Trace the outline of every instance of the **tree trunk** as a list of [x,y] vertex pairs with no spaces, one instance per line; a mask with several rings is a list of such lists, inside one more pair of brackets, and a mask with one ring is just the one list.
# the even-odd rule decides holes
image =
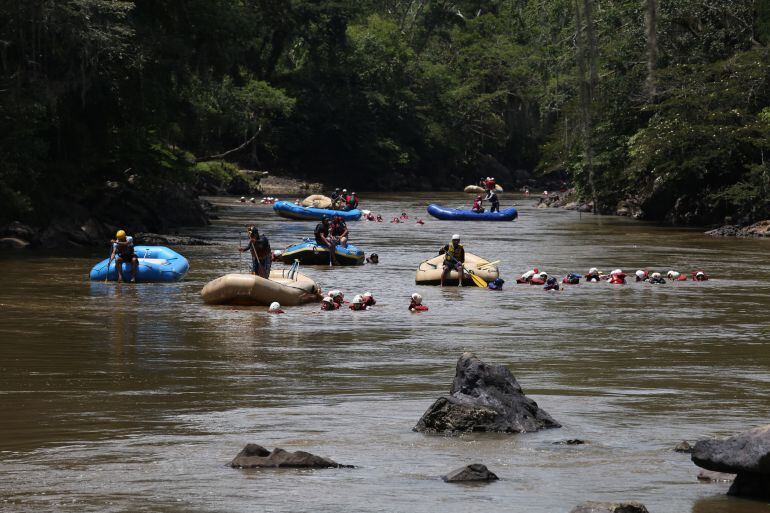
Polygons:
[[655,98],[657,91],[655,72],[657,65],[658,50],[657,35],[658,0],[643,0],[645,9],[645,25],[647,45],[647,74],[646,85],[648,97],[651,101]]
[[[580,0],[575,0],[576,42],[576,57],[579,77],[580,107],[581,118],[580,123],[583,142],[585,166],[588,172],[588,184],[591,194],[593,205],[593,212],[597,214],[598,204],[598,197],[596,192],[593,159],[592,128],[592,108],[595,85],[598,81],[598,73],[595,55],[596,51],[596,44],[592,24],[590,0],[583,0],[584,13],[581,14]],[[587,15],[586,20],[587,27],[588,50],[583,35],[583,15]],[[589,63],[591,76],[587,78],[587,59]]]

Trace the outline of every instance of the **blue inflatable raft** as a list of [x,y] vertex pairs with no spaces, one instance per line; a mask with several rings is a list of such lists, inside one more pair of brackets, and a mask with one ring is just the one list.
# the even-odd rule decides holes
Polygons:
[[[134,252],[138,259],[138,266],[136,272],[136,282],[173,282],[181,280],[189,270],[189,264],[186,258],[165,246],[134,246]],[[105,259],[93,267],[90,272],[90,280],[95,281],[117,281],[117,268],[114,260],[108,265],[109,259]],[[128,282],[131,278],[131,264],[124,262],[122,266],[123,279]]]
[[305,207],[285,201],[278,201],[273,206],[274,211],[279,215],[286,218],[298,220],[321,220],[324,216],[331,217],[338,215],[342,217],[345,221],[355,221],[359,220],[362,214],[361,210],[357,209],[346,211]]
[[511,221],[518,217],[517,209],[513,208],[504,209],[499,212],[491,212],[487,211],[480,213],[473,212],[472,210],[465,210],[445,208],[435,204],[430,204],[427,209],[428,214],[440,220],[477,221]]
[[[301,242],[290,246],[284,250],[278,258],[286,264],[290,264],[297,260],[302,264],[307,265],[329,265],[330,259],[328,248],[317,244],[314,239],[307,238]],[[337,244],[335,251],[336,260],[341,265],[360,265],[364,263],[365,256],[364,252],[352,244],[348,243],[346,247]]]

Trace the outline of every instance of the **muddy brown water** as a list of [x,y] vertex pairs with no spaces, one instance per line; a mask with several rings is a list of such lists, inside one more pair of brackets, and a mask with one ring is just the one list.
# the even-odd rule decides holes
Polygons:
[[[688,456],[671,451],[680,440],[728,434],[766,423],[770,417],[770,241],[709,238],[697,231],[652,226],[632,220],[532,208],[532,200],[517,198],[521,218],[511,223],[440,222],[423,214],[431,199],[450,207],[469,202],[462,194],[364,196],[364,206],[384,215],[386,223],[351,222],[353,241],[367,252],[378,252],[382,263],[354,268],[303,268],[325,288],[341,288],[348,297],[370,289],[379,303],[369,312],[321,312],[316,304],[288,309],[286,315],[270,316],[261,308],[206,306],[198,297],[202,285],[221,274],[245,269],[246,263],[236,250],[246,222],[256,222],[277,249],[311,234],[314,223],[290,221],[275,216],[269,207],[236,204],[232,198],[216,198],[222,216],[209,227],[186,232],[212,238],[218,245],[178,248],[192,263],[187,279],[177,284],[119,285],[87,282],[88,270],[105,252],[3,254],[0,258],[0,511],[267,511],[566,512],[582,500],[639,499],[653,512],[742,513],[766,511],[766,504],[724,497],[726,484],[700,484]],[[456,359],[466,349],[510,368],[529,395],[565,427],[522,435],[427,436],[410,431],[423,411],[451,385]],[[473,288],[415,287],[414,271],[457,231],[469,251],[500,261],[506,288],[499,293]],[[714,280],[664,285],[578,285],[557,294],[514,284],[515,275],[534,265],[556,275],[590,268],[706,269]],[[239,471],[224,466],[248,442],[314,452],[359,468],[334,470]],[[485,462],[502,480],[485,486],[448,485],[437,478],[445,472],[471,462]],[[416,315],[407,312],[408,296],[418,289],[431,311]],[[404,210],[413,218],[401,225],[387,222]],[[588,441],[580,447],[553,444],[572,437]],[[414,215],[426,219],[422,227],[413,222]]]

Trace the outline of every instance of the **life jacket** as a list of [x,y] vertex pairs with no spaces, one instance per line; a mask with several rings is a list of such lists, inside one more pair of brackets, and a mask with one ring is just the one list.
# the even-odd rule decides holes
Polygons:
[[366,310],[368,306],[364,303],[360,303],[358,304],[354,303],[349,306],[350,310],[359,311]]
[[477,210],[481,208],[481,201],[477,200],[474,200],[472,210]]
[[570,273],[562,279],[562,283],[567,284],[579,284],[579,276],[573,273]]
[[525,283],[528,283],[532,285],[543,285],[547,282],[546,281],[539,277],[534,277]]
[[494,180],[486,180],[485,183],[485,188],[489,190],[494,190],[496,186],[496,184]]
[[612,274],[610,278],[609,283],[612,284],[626,284],[625,277],[625,275],[616,274]]
[[412,311],[427,311],[428,307],[424,305],[417,305],[413,303],[409,305],[409,310]]
[[329,303],[330,302],[323,301],[321,304],[321,309],[324,310],[328,311],[335,310],[339,309],[339,305],[337,303],[333,302]]
[[444,261],[451,264],[454,264],[455,260],[461,262],[461,257],[465,256],[464,255],[464,249],[462,244],[455,245],[450,243],[448,244],[446,249]]
[[286,313],[282,310],[271,310],[267,312],[273,314],[281,314]]
[[116,245],[116,251],[117,255],[124,259],[130,257],[134,257],[134,250],[133,237],[126,237],[126,240],[115,243]]

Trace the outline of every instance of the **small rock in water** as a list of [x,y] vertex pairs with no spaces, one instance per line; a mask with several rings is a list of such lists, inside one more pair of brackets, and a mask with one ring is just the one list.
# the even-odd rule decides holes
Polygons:
[[581,504],[574,508],[570,513],[649,513],[646,507],[642,504],[638,502],[599,502],[589,501]]
[[449,395],[442,396],[433,403],[423,415],[413,429],[420,432],[451,434],[455,435],[466,432],[505,432],[510,433],[531,432],[546,428],[562,427],[554,420],[531,399],[527,398],[515,378],[508,369],[501,365],[488,365],[473,354],[465,352],[459,359],[456,368],[456,374]]
[[697,479],[701,481],[714,483],[719,482],[732,482],[735,478],[735,474],[724,473],[706,470],[701,470],[697,476]]
[[586,443],[586,442],[580,439],[569,439],[565,440],[553,442],[554,445],[581,445]]
[[675,452],[686,453],[692,453],[693,449],[691,445],[686,441],[683,441],[676,445],[674,449]]
[[272,452],[257,444],[247,444],[241,452],[230,462],[230,466],[234,468],[258,468],[262,467],[271,468],[276,468],[280,467],[289,468],[355,468],[351,465],[346,465],[340,464],[330,459],[318,456],[302,451],[288,452],[280,448],[275,448]]
[[483,464],[472,464],[456,469],[441,478],[446,482],[487,482],[497,480],[499,479],[497,475],[492,472]]

